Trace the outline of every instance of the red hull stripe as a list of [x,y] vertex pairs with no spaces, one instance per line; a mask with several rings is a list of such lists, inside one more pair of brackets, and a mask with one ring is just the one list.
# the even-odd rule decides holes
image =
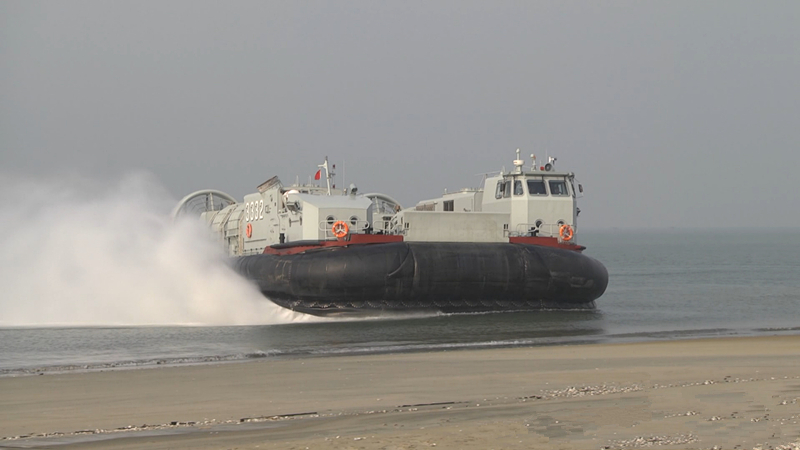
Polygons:
[[379,235],[357,234],[351,234],[347,240],[298,241],[296,245],[286,244],[268,247],[264,249],[263,254],[282,255],[290,255],[304,252],[311,249],[316,249],[328,247],[340,247],[352,245],[360,245],[384,243],[403,242],[403,236],[399,235]]
[[[263,254],[282,255],[289,255],[301,253],[309,250],[330,247],[343,247],[353,245],[361,245],[385,243],[402,242],[404,237],[400,235],[381,235],[353,234],[346,240],[298,241],[295,246],[291,243],[278,245],[264,248]],[[551,237],[509,237],[509,243],[516,244],[538,245],[539,246],[559,248],[579,252],[583,251],[585,247],[573,243],[559,242],[557,238]]]

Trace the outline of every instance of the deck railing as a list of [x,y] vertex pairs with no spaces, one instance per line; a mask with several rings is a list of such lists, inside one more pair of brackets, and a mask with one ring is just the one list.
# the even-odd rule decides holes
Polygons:
[[[354,225],[353,222],[348,220],[342,220],[348,225],[348,234],[364,234],[370,227],[370,223],[365,220],[357,220]],[[325,220],[319,222],[318,225],[320,231],[324,231],[325,235],[325,239],[331,239],[335,238],[332,228],[335,221],[331,222]]]
[[[513,231],[509,232],[509,236],[528,236],[551,237],[556,237],[561,241],[560,231],[563,224],[561,223],[550,224],[546,223],[540,224],[522,223],[524,224],[518,224]],[[577,227],[570,225],[574,237],[577,233]]]

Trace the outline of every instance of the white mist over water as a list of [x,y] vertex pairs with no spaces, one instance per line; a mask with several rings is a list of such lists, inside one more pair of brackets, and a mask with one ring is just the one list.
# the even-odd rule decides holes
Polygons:
[[0,212],[0,326],[201,325],[234,325],[282,323],[311,318],[290,312],[268,301],[253,286],[233,272],[225,263],[226,257],[219,246],[208,238],[207,231],[199,221],[185,219],[173,222],[167,213],[175,202],[148,174],[130,175],[110,186],[79,179],[61,180],[33,180],[0,174],[0,191],[6,201]]

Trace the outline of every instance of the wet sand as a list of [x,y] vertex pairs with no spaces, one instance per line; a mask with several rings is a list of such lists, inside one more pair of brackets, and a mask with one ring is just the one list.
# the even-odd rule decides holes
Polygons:
[[243,449],[422,449],[426,448],[503,449],[699,448],[800,449],[800,336],[707,339],[627,344],[607,344],[255,361],[241,363],[0,378],[0,448],[56,447],[60,448]]

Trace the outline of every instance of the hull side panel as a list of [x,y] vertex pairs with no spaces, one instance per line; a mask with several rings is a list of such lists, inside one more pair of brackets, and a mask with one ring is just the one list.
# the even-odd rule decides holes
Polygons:
[[395,312],[436,311],[447,312],[475,312],[547,309],[585,309],[594,307],[594,300],[602,295],[607,285],[608,275],[604,266],[596,260],[574,251],[523,244],[451,243],[401,243],[326,248],[293,255],[256,255],[237,258],[234,266],[243,276],[257,283],[262,293],[276,304],[297,311],[320,315],[333,314],[379,314]]

